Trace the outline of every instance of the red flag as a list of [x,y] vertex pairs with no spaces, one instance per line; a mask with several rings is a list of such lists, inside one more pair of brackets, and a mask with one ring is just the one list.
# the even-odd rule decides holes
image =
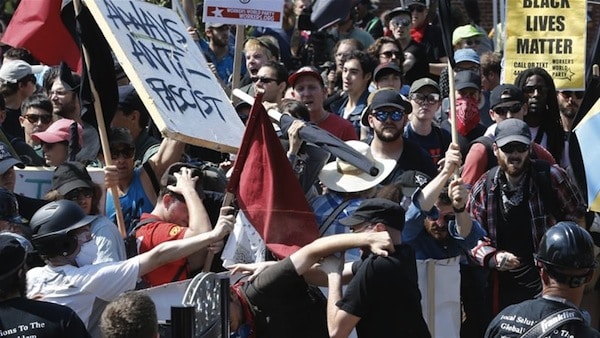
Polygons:
[[63,60],[68,64],[70,68],[76,70],[81,74],[82,66],[80,49],[63,23],[61,16],[61,12],[62,0],[21,0],[5,32],[1,42],[14,47],[20,47],[28,49],[36,59],[47,65],[57,65]]
[[261,235],[268,249],[279,259],[289,256],[303,246],[311,242],[318,237],[318,229],[315,217],[305,197],[299,182],[286,156],[282,145],[273,128],[259,97],[257,97],[250,113],[242,143],[235,161],[234,169],[229,183],[228,191],[236,195],[238,205],[252,225]]

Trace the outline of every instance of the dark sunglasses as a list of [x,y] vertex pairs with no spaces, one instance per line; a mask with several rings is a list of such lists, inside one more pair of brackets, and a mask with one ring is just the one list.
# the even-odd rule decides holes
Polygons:
[[399,26],[407,27],[411,24],[411,20],[407,19],[402,19],[400,20],[394,20],[390,21],[390,24],[395,27],[401,27]]
[[384,56],[385,58],[389,59],[393,57],[398,58],[398,59],[402,57],[402,53],[398,51],[387,51],[379,54],[380,56]]
[[560,91],[559,93],[565,97],[568,98],[572,98],[574,97],[578,99],[582,99],[584,96],[584,92],[582,91]]
[[507,154],[510,154],[516,151],[520,153],[526,152],[529,148],[529,145],[524,144],[519,142],[513,142],[500,147],[501,151]]
[[514,114],[519,112],[522,108],[523,104],[521,103],[516,103],[510,106],[500,107],[498,107],[492,110],[499,115],[505,115],[509,112],[513,113]]
[[118,159],[121,155],[124,159],[128,159],[133,157],[136,150],[132,147],[128,147],[130,148],[123,148],[119,149],[113,148],[110,149],[111,154],[111,158],[114,160]]
[[255,83],[256,81],[266,84],[268,84],[274,81],[277,81],[277,79],[270,78],[261,76],[260,77],[256,76],[255,77],[251,77],[251,81]]
[[400,121],[403,117],[404,113],[404,111],[385,112],[386,111],[378,111],[371,114],[376,117],[376,119],[380,121],[381,122],[385,122],[390,117],[392,121],[396,122]]
[[416,5],[414,6],[409,6],[408,8],[410,12],[416,11],[419,12],[419,13],[424,11],[425,10],[425,6],[422,6]]
[[544,87],[542,86],[524,86],[523,88],[523,92],[527,94],[533,94],[535,90],[536,91],[539,93],[541,93],[544,89]]
[[421,105],[425,102],[429,103],[430,104],[438,103],[440,100],[440,94],[435,93],[431,93],[427,95],[420,93],[414,93],[411,95],[411,99],[415,101],[417,104]]
[[80,188],[71,191],[64,196],[66,200],[76,201],[82,198],[90,198],[94,195],[92,189],[86,188]]
[[47,124],[51,122],[52,120],[52,115],[50,114],[44,114],[40,115],[36,114],[27,114],[23,116],[31,123],[34,124],[41,120],[42,124]]
[[481,40],[477,39],[468,39],[463,42],[468,46],[476,45],[480,45],[481,44]]

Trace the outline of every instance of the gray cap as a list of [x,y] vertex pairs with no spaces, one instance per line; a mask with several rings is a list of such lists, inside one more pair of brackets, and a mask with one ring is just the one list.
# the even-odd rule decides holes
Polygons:
[[499,148],[511,142],[517,142],[522,143],[528,145],[531,143],[531,133],[528,125],[523,121],[515,118],[511,118],[502,121],[498,123],[495,132],[495,142]]
[[21,79],[28,75],[34,74],[32,68],[28,63],[21,60],[5,61],[0,68],[0,80],[5,83],[17,83]]
[[410,94],[414,93],[418,91],[422,88],[428,86],[432,87],[438,92],[436,93],[440,93],[440,89],[439,86],[437,82],[429,78],[422,78],[413,82],[410,88]]

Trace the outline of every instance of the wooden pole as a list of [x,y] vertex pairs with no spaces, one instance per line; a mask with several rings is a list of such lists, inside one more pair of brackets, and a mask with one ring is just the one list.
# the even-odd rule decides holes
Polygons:
[[[107,166],[112,164],[112,159],[110,151],[109,143],[106,131],[106,127],[104,122],[102,110],[98,93],[90,73],[90,63],[85,61],[86,67],[85,71],[87,71],[91,90],[94,100],[94,107],[103,154],[105,162]],[[116,215],[118,228],[122,236],[126,237],[127,234],[123,215],[119,197],[118,189],[115,187],[109,187],[112,194]],[[73,0],[76,18],[81,10],[81,0]],[[82,45],[82,53],[85,60],[89,60],[89,55],[87,49]]]
[[[231,84],[231,89],[236,89],[239,87],[241,70],[241,63],[243,62],[242,55],[242,50],[245,38],[245,25],[236,25],[235,46],[232,81]],[[233,94],[229,97],[233,102]],[[225,81],[228,79],[222,79]]]
[[[452,143],[458,144],[458,134],[456,120],[456,102],[455,87],[454,72],[449,59],[448,61],[448,71],[449,93],[449,115],[451,127],[451,131]],[[458,179],[458,167],[454,174],[454,179]]]

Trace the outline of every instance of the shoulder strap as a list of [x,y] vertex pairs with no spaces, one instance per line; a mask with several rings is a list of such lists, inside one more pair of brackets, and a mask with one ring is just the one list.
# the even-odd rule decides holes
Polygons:
[[567,308],[553,313],[546,317],[541,320],[537,323],[521,336],[521,338],[538,338],[545,337],[549,333],[568,322],[576,321],[585,322],[580,312],[575,309],[571,308]]
[[130,234],[134,234],[135,236],[135,233],[138,229],[147,224],[155,222],[160,220],[157,218],[150,217],[143,220],[138,220],[136,225],[131,229]]
[[471,146],[476,143],[480,143],[484,145],[485,146],[488,163],[487,167],[492,168],[496,166],[497,164],[497,159],[493,152],[492,143],[493,145],[494,140],[491,138],[487,136],[480,136],[471,142],[470,145]]
[[551,170],[551,164],[543,160],[531,160],[534,169],[535,181],[538,187],[541,198],[544,205],[544,209],[555,217],[557,222],[563,220],[564,216],[557,204],[556,193],[553,188],[550,170]]
[[155,173],[150,164],[147,160],[143,165],[143,169],[145,170],[149,177],[153,187],[156,193],[158,194],[160,187],[158,180]]
[[348,206],[351,201],[352,200],[347,200],[337,206],[327,218],[320,227],[320,236],[323,236],[340,213]]

